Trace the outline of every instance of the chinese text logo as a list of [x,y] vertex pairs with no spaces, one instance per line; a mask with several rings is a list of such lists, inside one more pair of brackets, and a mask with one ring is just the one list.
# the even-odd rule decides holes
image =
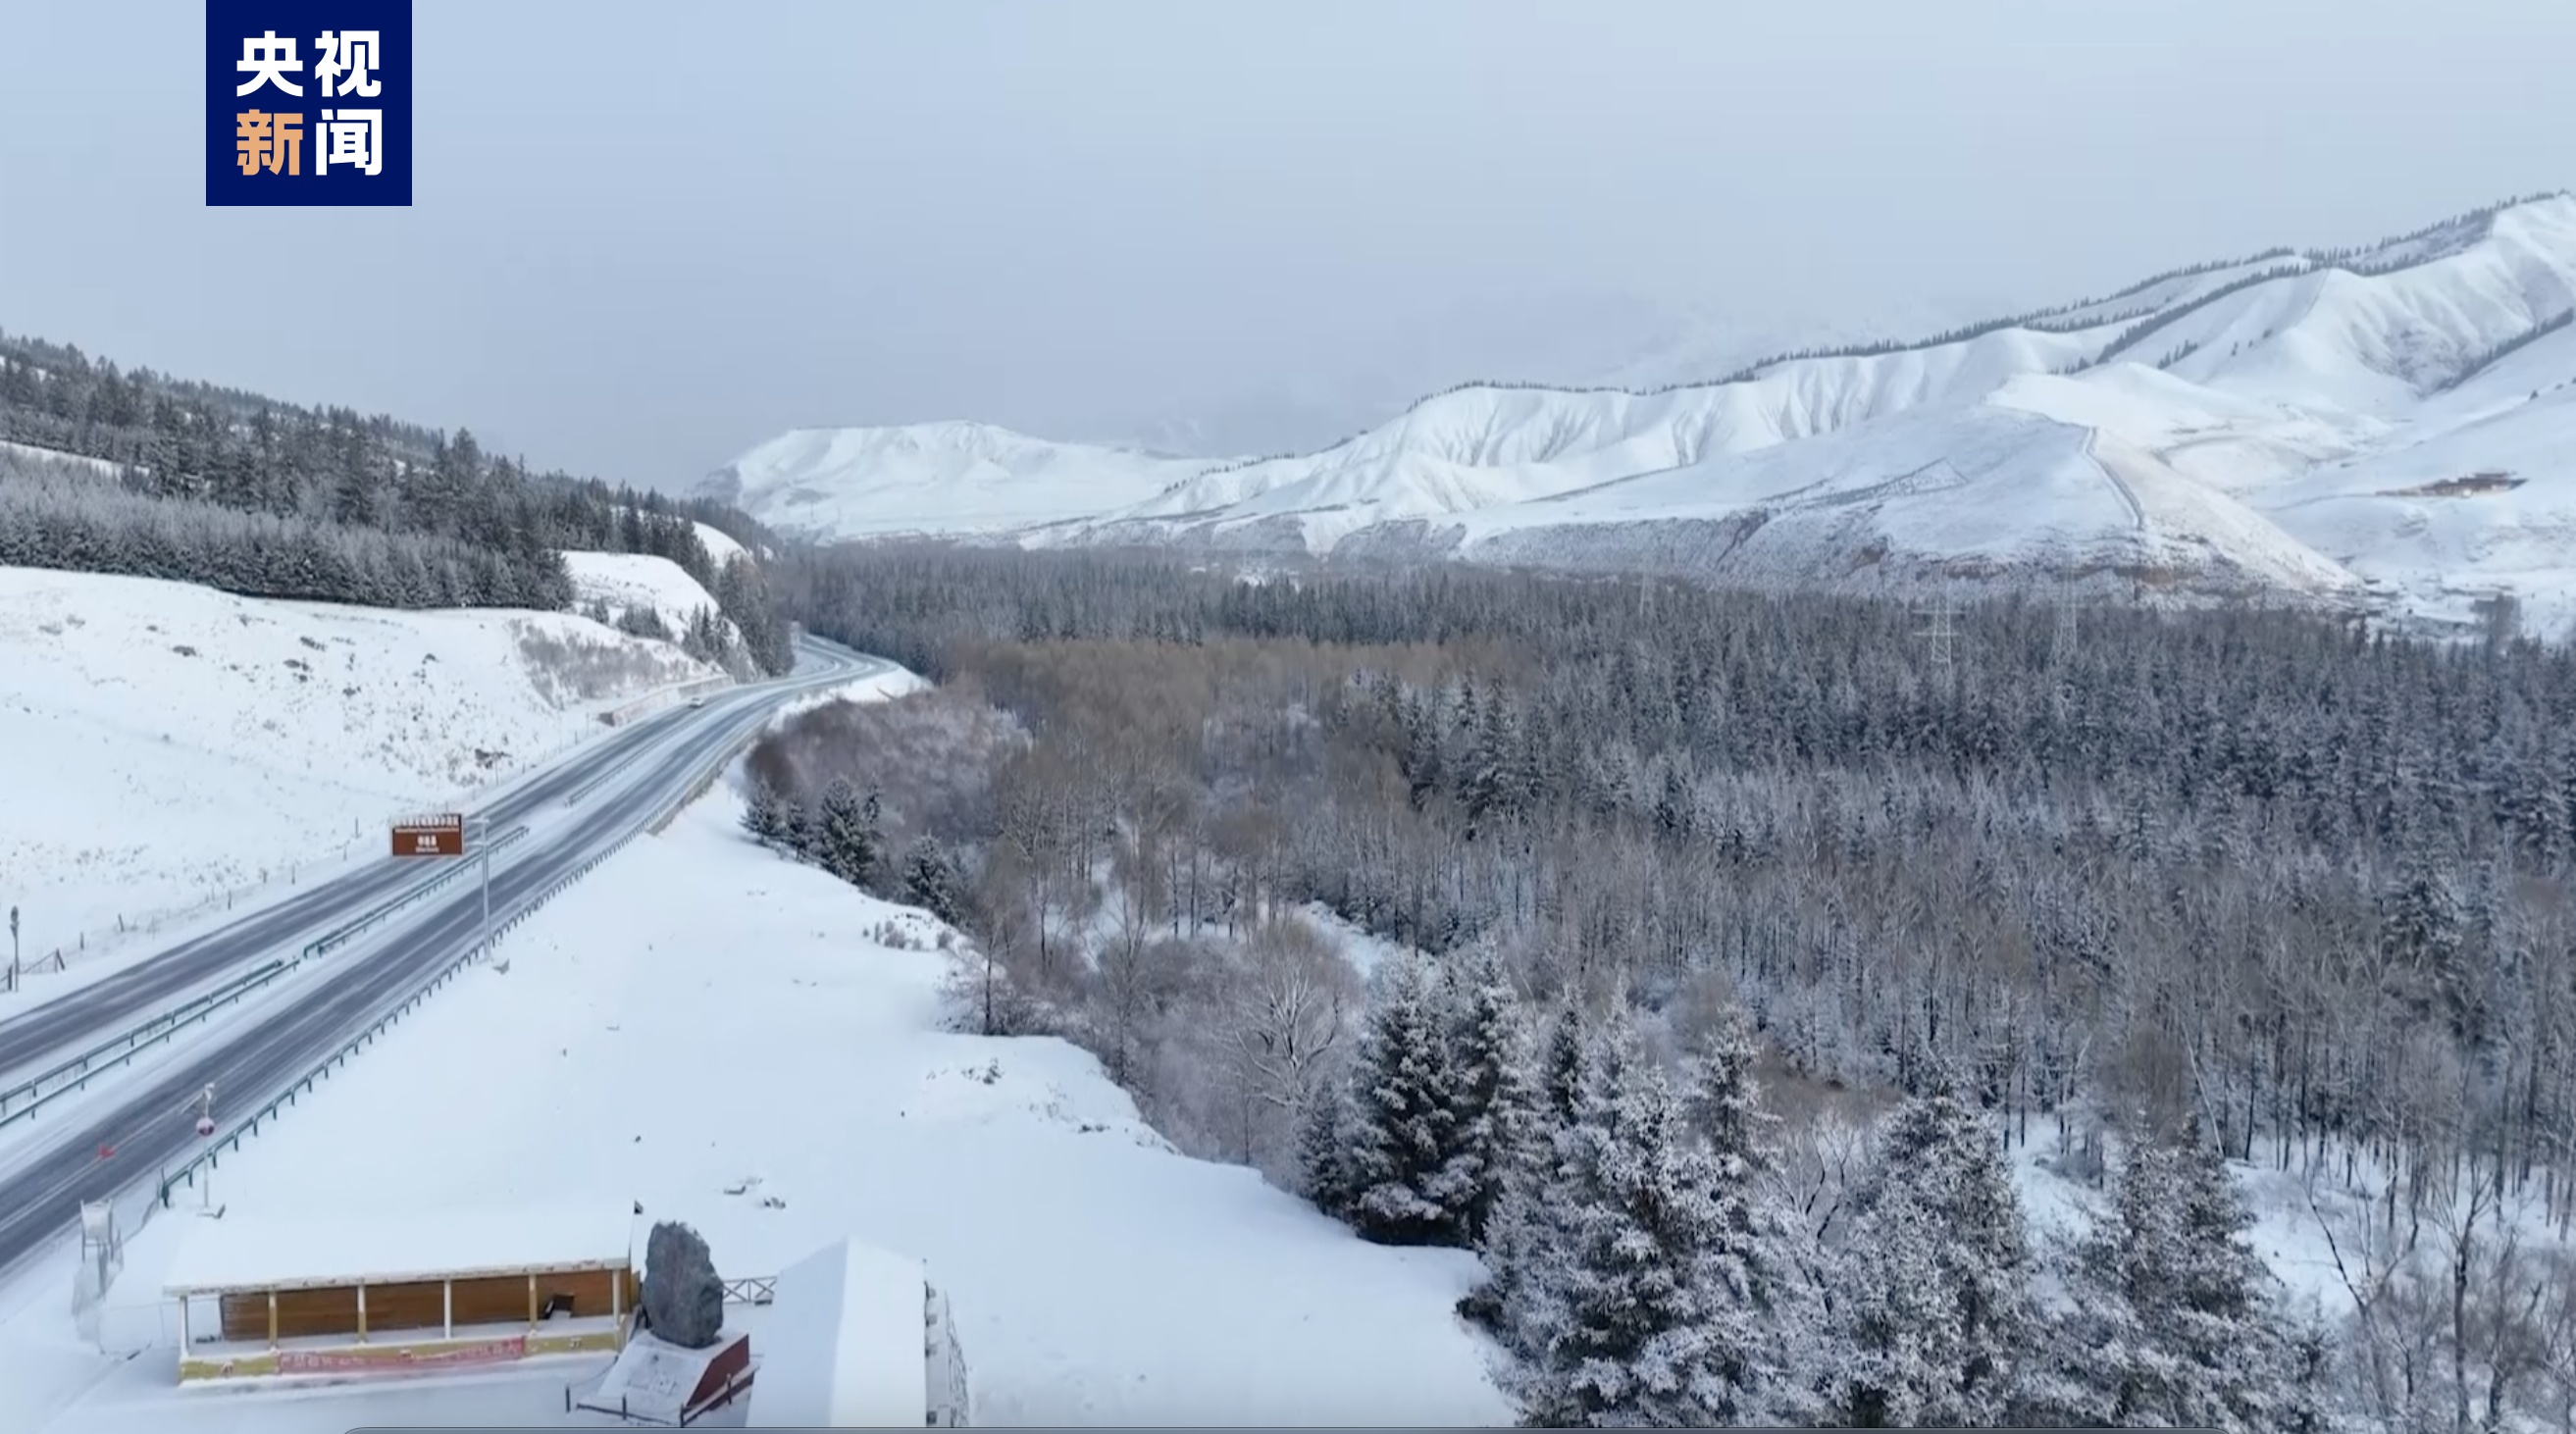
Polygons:
[[411,203],[410,0],[208,0],[208,136],[207,203],[211,206],[407,206]]

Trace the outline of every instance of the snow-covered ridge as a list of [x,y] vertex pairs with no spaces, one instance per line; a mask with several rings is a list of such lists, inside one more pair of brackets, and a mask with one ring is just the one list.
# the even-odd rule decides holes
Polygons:
[[[2549,552],[2576,518],[2576,445],[2556,389],[2576,376],[2576,200],[2557,193],[2489,207],[2360,249],[2276,251],[2175,269],[2101,297],[1910,340],[1779,355],[1718,380],[1648,390],[1476,382],[1428,396],[1388,422],[1312,454],[1197,464],[1052,444],[973,424],[792,434],[745,455],[725,489],[766,521],[830,538],[927,532],[1038,544],[1156,543],[1239,553],[1432,557],[1668,570],[1721,579],[1876,586],[1935,577],[2144,583],[2166,591],[2280,590],[2343,604],[2377,591],[2409,610],[2457,617],[2485,589],[2511,583],[2541,624],[2576,621],[2576,575]],[[2497,467],[2524,482],[2501,492],[2416,491],[2430,481]],[[919,454],[969,455],[941,468]]]
[[952,421],[892,427],[793,430],[751,450],[698,486],[698,493],[737,505],[773,530],[819,537],[883,536],[891,534],[1006,531],[1038,523],[1089,516],[1148,496],[1206,466],[1202,460],[1170,458],[1107,446],[1054,442],[979,423]]

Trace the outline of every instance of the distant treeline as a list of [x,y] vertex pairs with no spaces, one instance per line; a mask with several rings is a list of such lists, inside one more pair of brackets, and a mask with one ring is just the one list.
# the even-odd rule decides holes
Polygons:
[[12,531],[0,539],[7,563],[175,578],[243,593],[390,606],[502,606],[564,609],[574,596],[560,556],[567,549],[647,554],[671,559],[710,591],[742,637],[742,658],[768,672],[792,663],[786,633],[755,567],[719,568],[694,527],[700,521],[753,547],[775,541],[736,509],[530,470],[517,460],[487,454],[469,432],[444,433],[340,408],[313,409],[95,361],[72,348],[0,334],[0,440],[101,461],[104,470],[18,461],[0,469]]

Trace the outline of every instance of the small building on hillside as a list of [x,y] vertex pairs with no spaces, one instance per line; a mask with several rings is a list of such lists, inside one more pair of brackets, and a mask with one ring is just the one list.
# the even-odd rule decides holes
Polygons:
[[163,1288],[178,1304],[180,1380],[311,1374],[348,1375],[484,1365],[546,1355],[623,1348],[640,1291],[632,1261],[632,1212],[621,1206],[557,1211],[519,1209],[346,1219],[282,1218],[235,1214],[196,1223],[172,1257]]
[[780,1271],[761,1332],[761,1359],[751,1416],[762,1425],[805,1427],[958,1427],[969,1423],[965,1370],[943,1299],[928,1284],[919,1261],[843,1239]]

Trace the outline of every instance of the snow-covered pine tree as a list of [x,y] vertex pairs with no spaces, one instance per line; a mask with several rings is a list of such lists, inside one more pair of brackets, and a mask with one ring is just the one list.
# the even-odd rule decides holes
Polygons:
[[1437,1179],[1433,1197],[1458,1213],[1460,1235],[1470,1246],[1483,1243],[1524,1135],[1529,1100],[1525,1030],[1518,999],[1498,950],[1485,944],[1447,967],[1443,990],[1448,1017],[1449,1067],[1453,1082],[1453,1152]]
[[778,793],[765,782],[755,782],[747,799],[743,820],[746,831],[764,845],[773,845],[783,842],[788,834],[787,805]]
[[1692,1119],[1720,1158],[1734,1154],[1747,1161],[1748,1170],[1768,1169],[1770,1133],[1778,1120],[1762,1108],[1760,1086],[1753,1069],[1759,1052],[1750,1017],[1741,1006],[1729,1001],[1685,1055],[1686,1100]]
[[1580,1108],[1591,1044],[1579,993],[1569,990],[1548,1031],[1538,1073],[1536,1108],[1541,1125],[1570,1126]]
[[865,885],[873,876],[876,863],[876,837],[866,806],[851,783],[846,778],[835,778],[826,788],[820,805],[819,861],[836,876],[855,885]]
[[2024,1373],[2023,1347],[2031,1329],[2031,1265],[2024,1223],[1996,1137],[1946,1076],[1899,1108],[1880,1139],[1870,1171],[1853,1194],[1853,1218],[1835,1260],[1835,1308],[1825,1391],[1836,1419],[1862,1428],[1920,1425],[1991,1426],[2009,1417]]
[[1486,1278],[1459,1302],[1458,1313],[1492,1333],[1505,1347],[1528,1359],[1536,1354],[1524,1336],[1531,1321],[1524,1297],[1533,1268],[1562,1251],[1552,1220],[1558,1208],[1555,1187],[1582,1093],[1589,1054],[1580,999],[1570,991],[1547,1028],[1541,1070],[1528,1079],[1530,1090],[1506,1169],[1502,1192],[1482,1242]]
[[1731,1001],[1695,1042],[1682,1063],[1687,1082],[1681,1098],[1705,1140],[1708,1198],[1717,1213],[1717,1231],[1703,1257],[1702,1279],[1715,1306],[1728,1314],[1719,1334],[1735,1342],[1729,1362],[1745,1372],[1737,1382],[1764,1397],[1767,1418],[1784,1421],[1811,1412],[1803,1376],[1811,1372],[1820,1319],[1803,1254],[1809,1246],[1802,1223],[1792,1218],[1767,1178],[1779,1169],[1770,1133],[1778,1119],[1762,1107],[1760,1085],[1753,1071],[1758,1050],[1749,1016]]
[[1460,1239],[1460,1210],[1444,1197],[1443,1176],[1457,1150],[1456,1083],[1449,1068],[1447,1036],[1423,956],[1410,952],[1392,961],[1375,990],[1354,1070],[1344,1163],[1352,1195],[1350,1219],[1363,1238],[1387,1244],[1454,1244]]
[[1299,1115],[1297,1134],[1297,1173],[1300,1192],[1323,1213],[1347,1221],[1354,1199],[1347,1162],[1351,1099],[1349,1072],[1317,1081],[1308,1093]]
[[903,870],[904,889],[906,898],[941,921],[953,926],[959,924],[965,912],[959,891],[960,883],[954,864],[935,838],[925,832],[916,838],[906,852]]
[[1664,1075],[1645,1058],[1623,1011],[1603,1023],[1557,1187],[1564,1248],[1528,1272],[1530,1362],[1508,1376],[1527,1425],[1538,1427],[1711,1427],[1757,1419],[1759,1369],[1752,1355],[1760,1336],[1753,1311],[1709,1278],[1724,1216],[1712,1194],[1719,1182],[1706,1153],[1690,1135],[1681,1101]]
[[784,838],[788,850],[800,858],[820,864],[822,860],[822,839],[823,825],[820,812],[816,805],[806,801],[790,799],[785,813]]
[[2061,1398],[2075,1407],[2049,1412],[2128,1428],[2143,1425],[2191,1426],[2250,1431],[2291,1427],[2313,1418],[2315,1370],[2299,1357],[2298,1336],[2272,1303],[2272,1277],[2242,1235],[2250,1219],[2215,1148],[2194,1129],[2142,1133],[2127,1150],[2113,1208],[2078,1247],[2066,1280],[2074,1303],[2061,1327]]

